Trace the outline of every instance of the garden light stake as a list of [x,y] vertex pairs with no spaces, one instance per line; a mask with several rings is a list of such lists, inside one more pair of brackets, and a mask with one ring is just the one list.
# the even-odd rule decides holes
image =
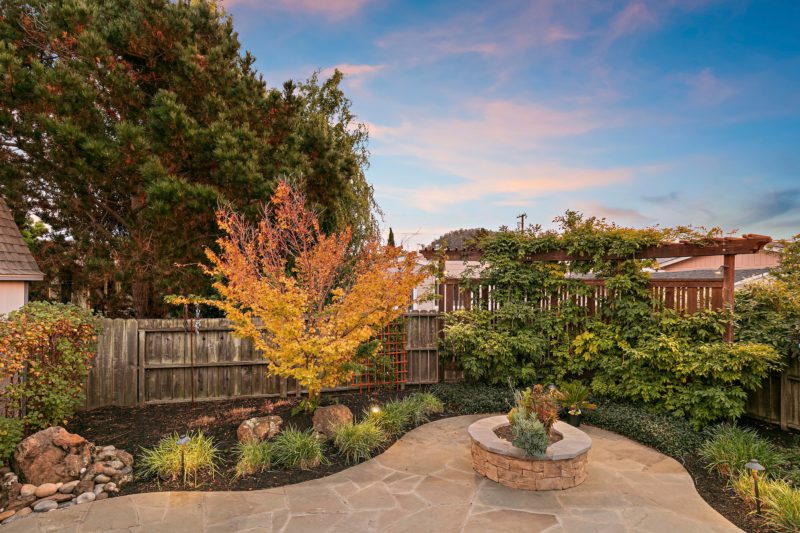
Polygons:
[[746,463],[745,467],[750,471],[753,478],[754,486],[754,492],[756,507],[757,514],[761,515],[761,499],[760,497],[758,480],[759,472],[762,472],[766,469],[761,465],[760,465],[756,459],[751,459],[751,462]]

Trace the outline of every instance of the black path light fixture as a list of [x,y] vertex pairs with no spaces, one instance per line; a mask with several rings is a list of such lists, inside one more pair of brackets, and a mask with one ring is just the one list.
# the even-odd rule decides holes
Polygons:
[[756,510],[757,514],[761,515],[761,501],[759,489],[759,474],[766,469],[755,459],[751,459],[745,466],[751,473],[753,479],[754,485],[754,493],[756,505]]

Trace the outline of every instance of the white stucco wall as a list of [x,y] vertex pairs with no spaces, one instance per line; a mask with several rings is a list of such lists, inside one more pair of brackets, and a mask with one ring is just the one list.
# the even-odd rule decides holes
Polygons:
[[0,281],[0,315],[4,315],[23,306],[27,300],[27,282],[23,281]]

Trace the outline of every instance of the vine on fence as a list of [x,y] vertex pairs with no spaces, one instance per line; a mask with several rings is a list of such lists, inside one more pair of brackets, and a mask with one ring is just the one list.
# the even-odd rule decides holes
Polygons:
[[[476,242],[483,255],[479,282],[490,285],[497,310],[490,313],[480,301],[472,310],[450,313],[445,320],[445,338],[441,341],[442,355],[461,364],[467,378],[498,384],[510,379],[514,384],[575,379],[591,382],[595,391],[614,398],[631,400],[689,417],[698,426],[716,419],[737,417],[743,413],[747,390],[755,389],[770,371],[780,366],[780,357],[772,347],[754,343],[725,344],[721,338],[730,313],[707,311],[688,316],[661,307],[648,288],[649,276],[645,270],[652,262],[635,258],[639,250],[666,241],[679,240],[702,244],[720,235],[718,228],[708,231],[686,227],[633,229],[620,227],[600,219],[570,212],[556,219],[558,230],[543,230],[538,225],[521,232],[503,229]],[[580,301],[593,290],[579,276],[589,273],[604,280],[608,295],[591,310]],[[566,262],[531,262],[524,259],[527,255],[560,250],[583,259]],[[473,278],[475,271],[467,271],[464,279]]]

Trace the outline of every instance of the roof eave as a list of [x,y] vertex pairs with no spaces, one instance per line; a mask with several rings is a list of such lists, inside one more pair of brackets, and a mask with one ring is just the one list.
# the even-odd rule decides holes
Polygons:
[[42,281],[44,278],[44,274],[40,273],[27,273],[25,274],[0,274],[0,281]]

